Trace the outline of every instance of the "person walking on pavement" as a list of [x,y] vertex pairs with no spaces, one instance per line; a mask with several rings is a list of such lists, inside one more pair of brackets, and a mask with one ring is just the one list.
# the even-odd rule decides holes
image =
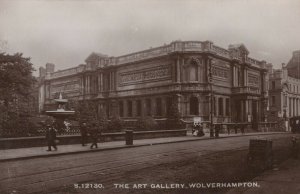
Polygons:
[[56,141],[55,143],[56,139],[56,132],[54,128],[55,127],[53,127],[49,124],[47,124],[46,129],[46,138],[48,146],[48,150],[46,151],[51,151],[51,147],[52,147],[56,150],[55,151],[57,150]]
[[80,128],[81,136],[81,140],[82,146],[87,146],[85,145],[87,142],[87,126],[86,122],[83,122]]
[[92,123],[90,130],[90,135],[92,142],[91,146],[90,147],[92,150],[94,147],[95,145],[95,148],[98,148],[97,142],[98,140],[99,133],[96,123]]

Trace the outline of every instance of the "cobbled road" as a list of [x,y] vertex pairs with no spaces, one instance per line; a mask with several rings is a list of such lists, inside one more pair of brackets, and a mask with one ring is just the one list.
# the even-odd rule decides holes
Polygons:
[[[123,184],[130,172],[136,172],[135,176],[139,176],[143,177],[152,176],[143,180],[150,180],[157,183],[156,176],[150,173],[146,174],[144,169],[156,166],[185,161],[191,161],[196,158],[200,158],[211,154],[215,154],[219,152],[231,152],[248,149],[250,139],[257,138],[254,136],[244,136],[240,137],[226,138],[173,143],[113,150],[75,154],[71,155],[49,157],[3,162],[0,163],[0,194],[11,193],[73,193],[118,193],[127,192],[126,185],[122,185],[123,188],[116,190],[114,184]],[[280,139],[285,139],[289,140],[292,134],[275,134],[273,135],[265,135],[260,137],[274,140],[273,145]],[[77,186],[86,188],[76,189]],[[168,181],[172,181],[172,177],[169,177]],[[160,174],[168,173],[161,171]],[[142,174],[138,175],[140,169]],[[93,189],[87,187],[98,187]]]

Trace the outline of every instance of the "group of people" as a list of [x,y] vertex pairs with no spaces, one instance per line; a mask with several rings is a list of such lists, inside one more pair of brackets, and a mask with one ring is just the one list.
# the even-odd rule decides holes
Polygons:
[[[86,122],[83,122],[80,127],[81,137],[81,142],[82,146],[86,146],[86,145],[88,141],[88,137],[90,137],[92,143],[89,149],[98,148],[98,146],[97,141],[98,143],[98,138],[100,137],[101,133],[98,128],[96,123],[92,123],[92,124],[88,126]],[[46,139],[48,148],[47,151],[52,151],[52,146],[56,152],[57,149],[57,145],[58,141],[56,134],[57,131],[54,126],[48,123],[46,126]]]
[[99,131],[97,126],[96,123],[92,123],[90,127],[89,128],[86,122],[83,122],[80,128],[81,136],[81,142],[82,146],[86,146],[86,144],[88,140],[88,135],[90,136],[92,143],[90,147],[91,149],[95,148],[93,147],[98,148],[97,141],[98,143],[98,139],[101,134]]

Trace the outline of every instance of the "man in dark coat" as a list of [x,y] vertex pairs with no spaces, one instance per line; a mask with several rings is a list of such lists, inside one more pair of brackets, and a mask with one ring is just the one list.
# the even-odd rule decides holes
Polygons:
[[56,132],[54,128],[49,124],[47,124],[46,129],[46,138],[48,146],[48,150],[46,151],[51,151],[51,147],[53,147],[56,151],[57,149],[56,144],[55,139],[56,141]]
[[83,122],[80,128],[81,136],[81,140],[82,146],[87,146],[85,145],[87,142],[87,126],[86,122]]
[[92,142],[91,146],[90,147],[92,150],[94,147],[95,145],[95,148],[99,148],[98,147],[97,143],[99,135],[99,131],[96,123],[92,123],[91,127],[90,128],[90,135]]

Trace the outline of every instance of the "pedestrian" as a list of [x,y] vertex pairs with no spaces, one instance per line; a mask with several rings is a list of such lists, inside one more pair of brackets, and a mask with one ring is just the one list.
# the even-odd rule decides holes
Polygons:
[[55,140],[56,142],[56,132],[54,128],[54,127],[49,124],[47,124],[46,129],[46,138],[48,146],[48,150],[46,151],[51,151],[51,148],[52,146],[55,150],[56,152],[57,148]]
[[234,126],[235,135],[236,133],[237,135],[238,129],[239,128],[237,122]]
[[241,131],[244,136],[245,130],[245,126],[246,128],[247,124],[242,124],[241,127]]
[[87,142],[87,126],[86,122],[83,122],[81,126],[80,125],[81,139],[82,146],[87,146],[85,145]]
[[216,124],[215,127],[215,138],[219,138],[219,132],[221,131],[222,125],[220,124]]
[[95,145],[95,148],[98,148],[97,142],[98,140],[99,133],[96,123],[92,123],[90,130],[90,135],[92,142],[91,146],[90,147],[92,150],[94,147]]

